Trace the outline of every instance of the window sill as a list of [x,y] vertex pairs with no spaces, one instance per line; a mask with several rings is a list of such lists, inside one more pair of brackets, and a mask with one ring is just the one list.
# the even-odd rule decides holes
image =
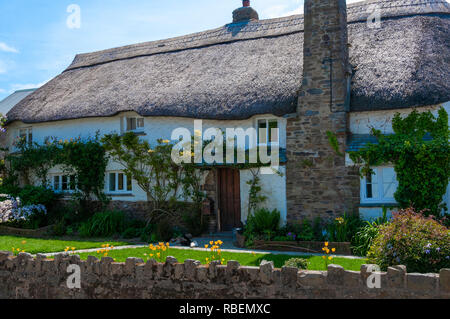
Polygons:
[[123,135],[127,133],[132,133],[138,136],[147,136],[147,133],[143,132],[127,131],[122,134]]
[[382,206],[389,207],[398,207],[399,205],[398,203],[392,202],[374,202],[372,203],[361,203],[360,202],[359,207],[384,207]]
[[106,193],[107,196],[116,197],[135,197],[134,194],[130,193]]

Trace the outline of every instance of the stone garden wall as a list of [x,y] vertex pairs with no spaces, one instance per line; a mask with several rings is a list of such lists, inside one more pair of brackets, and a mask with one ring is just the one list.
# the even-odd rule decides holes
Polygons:
[[[226,267],[214,263],[209,266],[201,265],[198,261],[188,260],[183,264],[178,263],[173,257],[168,257],[166,263],[157,263],[153,260],[145,263],[140,259],[130,258],[124,263],[115,263],[109,256],[100,260],[90,256],[87,261],[81,261],[77,255],[57,255],[53,261],[39,255],[35,258],[23,252],[14,258],[9,252],[0,252],[0,298],[162,298],[326,298],[450,298],[450,269],[441,270],[440,274],[407,274],[404,266],[393,267],[381,273],[381,288],[368,289],[366,279],[372,274],[367,271],[367,265],[363,265],[360,272],[346,271],[340,266],[330,265],[327,272],[317,271],[300,271],[295,268],[274,269],[271,263],[264,263],[259,267],[243,267],[231,260]],[[72,264],[80,265],[81,289],[68,289],[67,280],[71,274],[67,272],[67,267]]]

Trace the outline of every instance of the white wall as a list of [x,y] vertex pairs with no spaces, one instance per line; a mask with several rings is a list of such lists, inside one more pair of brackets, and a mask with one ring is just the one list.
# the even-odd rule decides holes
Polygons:
[[[79,137],[84,138],[94,137],[98,131],[101,136],[111,133],[121,133],[121,119],[125,116],[139,116],[133,112],[125,112],[113,117],[103,118],[92,118],[42,123],[29,125],[18,122],[12,123],[8,128],[8,146],[12,149],[12,141],[18,134],[18,129],[31,126],[33,133],[33,141],[42,144],[47,137],[54,137],[60,140],[68,140]],[[149,141],[152,145],[156,145],[158,138],[170,140],[173,130],[180,127],[189,129],[194,135],[194,119],[174,117],[145,117],[145,129],[143,138]],[[286,184],[285,177],[265,173],[261,178],[263,192],[268,198],[265,204],[271,209],[278,209],[281,213],[284,221],[286,217]],[[252,127],[256,128],[257,120],[263,118],[278,118],[280,129],[280,147],[284,148],[286,144],[286,119],[269,115],[260,115],[244,120],[223,121],[215,120],[203,120],[203,133],[209,128],[220,128],[225,132],[227,128],[241,128],[245,130]],[[249,186],[245,183],[250,179],[251,172],[242,171],[241,176],[241,194],[242,216],[244,222],[247,217],[248,195]],[[112,196],[112,200],[131,201],[147,201],[146,193],[133,180],[133,194],[125,196]],[[115,171],[124,169],[119,163],[109,161],[107,171]],[[55,167],[48,173],[53,174],[62,173],[62,167]],[[105,175],[105,190],[107,194],[108,175]],[[284,167],[280,169],[285,173]]]
[[[283,225],[286,221],[287,212],[286,193],[286,171],[285,166],[281,166],[278,171],[283,175],[273,174],[260,174],[261,184],[262,189],[260,194],[267,197],[266,201],[261,206],[270,210],[278,209],[281,214],[281,218]],[[254,178],[250,170],[242,170],[240,173],[241,206],[241,221],[245,224],[248,214],[248,203],[250,186],[246,183]]]

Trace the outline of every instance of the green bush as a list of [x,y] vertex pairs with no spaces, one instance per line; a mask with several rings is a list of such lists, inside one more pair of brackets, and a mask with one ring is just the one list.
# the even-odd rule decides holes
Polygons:
[[156,226],[155,237],[154,235],[152,239],[158,239],[155,241],[167,241],[171,240],[174,234],[174,229],[169,220],[165,219],[162,219]]
[[116,234],[124,232],[126,225],[126,218],[124,213],[120,211],[105,211],[97,213],[93,216],[86,222],[82,223],[82,224],[79,230],[81,237],[107,237]]
[[285,262],[285,266],[290,267],[294,267],[300,269],[307,269],[308,265],[308,261],[307,259],[299,258],[291,258]]
[[344,215],[335,219],[328,227],[328,240],[336,242],[350,242],[353,237],[361,227],[364,223],[360,218],[358,214],[348,215],[345,212]]
[[430,217],[424,217],[421,213],[417,213],[412,209],[406,209],[393,214],[393,219],[391,223],[379,227],[379,234],[375,239],[368,253],[369,262],[377,264],[384,270],[389,266],[401,264],[407,267],[408,272],[438,272],[443,268],[450,268],[450,230]]
[[27,185],[18,193],[18,197],[20,198],[22,205],[36,205],[41,204],[47,207],[53,206],[54,202],[58,197],[53,191],[44,187]]
[[141,237],[143,230],[142,228],[128,227],[122,234],[122,238],[129,239],[131,239]]
[[383,211],[383,216],[379,218],[372,222],[367,221],[366,224],[361,227],[353,237],[351,242],[352,246],[352,250],[355,255],[362,256],[366,256],[374,240],[379,234],[379,226],[385,224],[389,221],[387,217],[387,210],[384,206]]
[[270,211],[266,209],[258,209],[254,214],[249,216],[247,220],[246,228],[246,236],[250,234],[261,236],[268,236],[269,241],[271,237],[279,231],[281,218],[280,216],[280,212],[277,210]]
[[208,221],[206,217],[204,216],[202,221],[201,210],[202,209],[195,207],[187,207],[182,215],[183,222],[186,227],[187,232],[193,235],[194,237],[203,234],[206,230],[208,225]]
[[306,219],[304,219],[302,223],[300,228],[300,232],[298,235],[298,239],[302,241],[310,241],[314,240],[314,233],[313,228],[310,221]]

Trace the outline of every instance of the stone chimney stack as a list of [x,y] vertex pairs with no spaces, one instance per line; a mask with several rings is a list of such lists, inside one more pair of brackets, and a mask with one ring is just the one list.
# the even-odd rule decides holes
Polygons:
[[243,6],[233,11],[233,23],[248,22],[253,21],[257,21],[259,20],[259,16],[257,12],[250,6],[250,0],[243,0]]
[[[347,25],[346,0],[305,0],[304,15],[304,35],[303,78],[299,93],[297,113],[288,118],[286,130],[288,163],[286,167],[287,191],[287,220],[294,223],[306,218],[313,219],[318,216],[329,218],[334,218],[346,212],[353,212],[359,203],[359,187],[357,170],[345,166],[345,157],[342,155],[345,151],[347,132],[347,117],[349,106],[351,70],[349,64]],[[334,151],[326,132],[334,133],[339,144],[339,152]]]

